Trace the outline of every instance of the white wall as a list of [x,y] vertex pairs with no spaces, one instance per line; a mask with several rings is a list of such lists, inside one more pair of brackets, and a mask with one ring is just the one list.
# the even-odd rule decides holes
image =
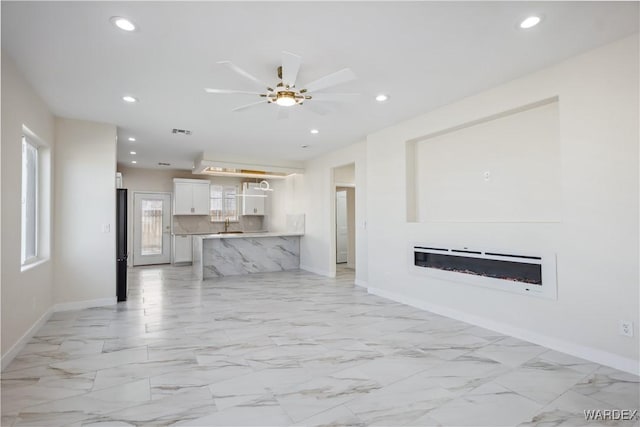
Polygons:
[[367,189],[365,161],[366,157],[366,145],[364,141],[308,161],[305,165],[305,172],[294,198],[299,201],[299,209],[306,214],[306,226],[305,235],[301,240],[301,268],[320,274],[330,276],[335,276],[335,193],[334,168],[354,163],[355,169],[356,199],[355,203],[356,243],[356,283],[365,284],[367,279],[367,264],[366,193]]
[[418,204],[417,221],[496,221],[500,222],[555,221],[560,220],[561,200],[559,121],[558,101],[515,112],[458,130],[424,140],[418,143],[415,150],[416,194]]
[[[115,217],[116,129],[115,125],[77,120],[56,118],[55,183],[55,211],[54,230],[56,236],[54,250],[56,258],[55,269],[55,303],[71,305],[75,302],[92,302],[97,305],[115,301],[116,280],[115,259]],[[105,225],[109,225],[109,232],[102,232]]]
[[[33,90],[20,73],[12,59],[2,51],[1,88],[2,92],[1,177],[1,201],[2,205],[1,228],[1,276],[1,340],[3,367],[7,356],[14,355],[11,348],[19,343],[20,338],[34,326],[42,316],[46,316],[53,303],[53,260],[49,261],[22,272],[20,264],[21,218],[21,147],[22,125],[26,126],[53,148],[54,144],[54,119],[47,106]],[[50,173],[46,178],[51,181]]]
[[[369,260],[369,285],[372,291],[455,317],[464,319],[630,371],[638,369],[639,347],[638,332],[632,339],[618,335],[618,320],[631,319],[639,330],[638,223],[638,146],[639,142],[638,73],[638,39],[636,35],[570,59],[561,63],[368,136],[366,153]],[[559,100],[561,222],[552,223],[516,222],[407,222],[407,167],[405,153],[407,141],[556,96]],[[409,274],[409,242],[434,240],[457,245],[557,253],[558,300],[554,301],[507,293]]]
[[298,214],[303,213],[300,209],[296,196],[299,192],[302,185],[303,175],[292,175],[282,179],[275,179],[270,181],[271,188],[275,190],[269,194],[268,214],[266,218],[266,228],[270,231],[287,231],[286,219],[288,214]]
[[354,165],[350,164],[351,165],[345,165],[334,169],[334,180],[337,185],[355,185],[355,170]]

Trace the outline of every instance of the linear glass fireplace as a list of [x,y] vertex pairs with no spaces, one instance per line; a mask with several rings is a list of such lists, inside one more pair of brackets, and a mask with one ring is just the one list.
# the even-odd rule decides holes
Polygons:
[[415,265],[418,266],[481,276],[527,283],[535,285],[542,285],[542,272],[541,265],[537,264],[531,264],[513,261],[506,261],[483,258],[475,258],[456,255],[415,252]]
[[446,280],[478,285],[512,292],[532,294],[555,299],[556,295],[555,268],[555,256],[546,256],[513,254],[508,251],[489,251],[446,248],[427,245],[413,245],[413,269]]

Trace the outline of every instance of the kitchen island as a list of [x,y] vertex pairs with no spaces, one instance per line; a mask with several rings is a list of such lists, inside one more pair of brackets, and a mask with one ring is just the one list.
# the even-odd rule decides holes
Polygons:
[[200,279],[204,279],[245,274],[294,270],[299,268],[300,240],[301,233],[271,232],[263,232],[260,233],[193,235],[193,269],[196,276]]

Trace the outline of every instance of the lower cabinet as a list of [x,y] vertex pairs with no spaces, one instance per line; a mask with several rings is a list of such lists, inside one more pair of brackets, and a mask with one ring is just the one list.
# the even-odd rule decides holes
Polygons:
[[177,263],[192,262],[192,243],[193,239],[191,235],[173,235],[173,263]]

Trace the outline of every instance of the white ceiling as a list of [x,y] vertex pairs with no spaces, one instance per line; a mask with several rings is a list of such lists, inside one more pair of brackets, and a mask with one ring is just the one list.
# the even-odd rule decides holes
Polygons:
[[[138,167],[157,167],[158,162],[170,162],[173,168],[189,169],[198,153],[204,151],[223,152],[264,158],[304,160],[363,139],[369,133],[638,31],[638,2],[260,2],[2,2],[2,44],[56,115],[117,124],[119,138],[118,161],[129,163],[135,156]],[[264,105],[241,112],[229,111],[256,99],[248,95],[206,95],[204,87],[255,90],[250,83],[215,62],[229,60],[267,82],[275,82],[282,49],[304,57],[298,81],[304,83],[349,66],[359,79],[325,92],[361,92],[358,103],[332,106],[331,114],[318,115],[301,106],[291,107],[290,119],[277,120],[277,105]],[[129,16],[140,29],[130,34],[116,29],[108,20],[113,16]],[[525,32],[516,25],[529,14],[542,14],[543,23]],[[133,106],[120,101],[123,94],[133,94],[141,100]],[[192,136],[172,136],[173,127],[192,130]],[[376,103],[374,95],[387,92],[391,98],[384,104]],[[312,127],[321,130],[317,136],[308,133]],[[127,141],[129,135],[138,138],[134,144]]]

